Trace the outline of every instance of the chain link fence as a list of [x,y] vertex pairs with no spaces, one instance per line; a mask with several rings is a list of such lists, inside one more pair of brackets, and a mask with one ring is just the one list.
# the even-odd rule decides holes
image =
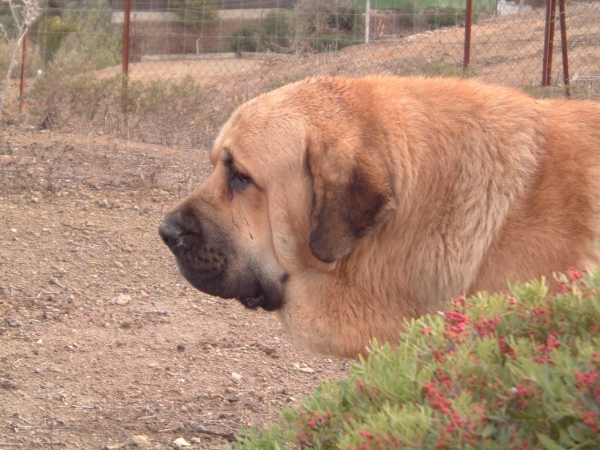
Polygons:
[[[196,91],[205,97],[220,93],[221,106],[213,106],[219,118],[240,102],[261,92],[310,75],[323,74],[354,76],[386,72],[401,75],[470,75],[492,82],[535,89],[542,81],[546,24],[546,0],[522,0],[518,2],[494,0],[473,0],[472,24],[467,20],[465,0],[130,0],[128,38],[124,42],[127,0],[42,0],[41,13],[29,29],[26,50],[7,78],[10,87],[16,87],[23,72],[24,90],[50,122],[65,112],[59,107],[69,95],[72,101],[97,103],[103,100],[89,95],[126,72],[121,85],[129,89],[111,96],[121,99],[122,111],[150,111],[149,103],[171,102],[159,89],[169,85],[181,93],[188,90],[190,100]],[[600,92],[600,1],[567,1],[565,10],[568,63],[572,93],[595,98]],[[0,67],[9,68],[10,47],[16,43],[15,10],[21,0],[1,2],[0,17],[4,37],[0,50]],[[560,87],[563,82],[561,44],[553,47],[549,84]],[[465,73],[465,32],[471,28],[469,65]],[[558,43],[561,35],[560,22],[556,14],[554,39]],[[184,106],[186,99],[180,99],[172,105],[189,113],[191,106]],[[83,75],[98,81],[92,85],[83,81]],[[140,101],[150,93],[155,92],[153,101]],[[118,112],[115,106],[105,118]],[[48,91],[51,79],[57,85]],[[123,61],[124,49],[129,56]]]

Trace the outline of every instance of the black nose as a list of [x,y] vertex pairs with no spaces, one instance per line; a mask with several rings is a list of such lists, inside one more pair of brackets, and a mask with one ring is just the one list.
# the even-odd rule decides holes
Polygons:
[[180,222],[180,218],[178,214],[176,214],[166,218],[159,227],[159,234],[166,245],[172,250],[181,245],[182,245],[183,239],[184,231],[181,226]]

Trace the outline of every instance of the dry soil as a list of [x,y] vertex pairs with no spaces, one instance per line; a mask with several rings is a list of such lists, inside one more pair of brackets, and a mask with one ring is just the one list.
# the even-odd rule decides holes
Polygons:
[[5,130],[1,132],[0,155],[0,448],[111,449],[138,446],[157,449],[175,448],[174,440],[182,438],[194,449],[223,448],[242,426],[275,424],[280,408],[297,404],[303,394],[312,392],[321,380],[343,377],[349,362],[315,356],[291,344],[272,314],[247,310],[238,303],[207,296],[191,288],[178,273],[171,255],[158,236],[157,228],[166,210],[210,172],[205,155],[198,151],[172,149],[93,136],[59,135],[46,132]]

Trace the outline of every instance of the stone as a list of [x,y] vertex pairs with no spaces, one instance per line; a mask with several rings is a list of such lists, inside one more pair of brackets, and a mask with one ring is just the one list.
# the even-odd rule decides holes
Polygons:
[[131,300],[131,296],[127,294],[119,294],[117,297],[112,300],[112,303],[123,306],[128,304]]
[[126,445],[131,446],[143,448],[147,448],[151,445],[146,435],[135,435],[131,437],[131,438]]

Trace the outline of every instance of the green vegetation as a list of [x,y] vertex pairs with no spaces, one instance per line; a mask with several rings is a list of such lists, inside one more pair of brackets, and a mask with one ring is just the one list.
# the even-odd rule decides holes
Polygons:
[[462,65],[448,62],[442,58],[440,59],[434,59],[424,62],[422,60],[414,61],[405,61],[394,70],[394,75],[403,76],[448,77],[460,77],[467,78],[475,76],[474,70],[470,67],[463,71]]
[[[417,0],[421,8],[444,8],[449,7],[460,8],[464,8],[465,2],[456,0]],[[371,9],[392,10],[400,10],[403,6],[401,5],[414,0],[371,0],[370,5]],[[474,11],[495,11],[497,2],[497,0],[474,0],[473,5]],[[360,0],[356,2],[356,4],[359,10],[364,11],[366,8],[366,0]]]
[[269,51],[274,52],[288,52],[293,32],[294,18],[290,10],[279,9],[270,11],[260,25],[254,23],[245,25],[229,37],[230,44],[232,48],[236,53],[247,52],[265,52]]
[[[465,22],[465,3],[454,0],[372,0],[370,6],[372,10],[391,10],[395,12],[398,21],[405,26],[423,27],[431,29],[436,29],[458,25]],[[473,20],[477,21],[482,13],[492,13],[496,11],[497,5],[496,0],[475,0],[473,3]],[[364,11],[367,3],[363,0],[356,3],[356,8],[360,11]]]
[[381,449],[547,449],[598,449],[600,443],[600,271],[584,273],[571,270],[560,277],[558,296],[549,297],[543,281],[514,287],[514,296],[480,294],[470,299],[459,298],[451,302],[448,311],[408,322],[397,350],[374,342],[369,357],[352,368],[349,377],[338,382],[324,384],[298,408],[284,410],[278,426],[266,430],[244,429],[236,448],[255,449],[305,448],[370,450]]
[[170,4],[174,10],[187,26],[190,26],[199,31],[210,27],[214,22],[218,15],[217,2],[214,0],[176,0]]
[[295,24],[295,49],[304,52],[315,52],[334,51],[351,45],[355,45],[364,42],[364,18],[354,2],[347,0],[342,0],[332,3],[321,2],[313,0],[300,0],[294,8]]
[[533,97],[538,99],[545,98],[564,98],[568,91],[571,98],[587,99],[594,100],[599,100],[600,98],[598,94],[598,88],[594,89],[593,84],[584,83],[580,84],[574,83],[568,86],[562,85],[553,85],[544,87],[529,85],[524,86],[523,90]]
[[422,5],[419,1],[415,0],[404,0],[398,4],[397,9],[399,16],[400,23],[404,25],[417,25],[423,22],[423,13],[424,9]]
[[[64,40],[60,48],[61,56],[66,63],[73,65],[82,65],[81,70],[94,70],[115,65],[120,62],[121,54],[121,36],[118,28],[111,23],[111,9],[107,0],[85,0],[81,3],[70,3],[63,13],[63,23],[77,24],[78,32],[69,34]],[[59,61],[55,56],[54,60]]]
[[38,40],[37,40],[44,65],[52,61],[60,48],[64,39],[69,33],[73,33],[79,30],[77,23],[71,22],[63,22],[61,16],[52,16],[40,22],[38,28]]
[[[364,27],[360,13],[350,4],[333,7],[299,3],[294,11],[282,9],[270,11],[261,23],[246,23],[229,37],[230,46],[235,53],[248,52],[267,52],[290,53],[300,49],[304,52],[318,52],[338,50],[344,47],[363,42],[363,31]],[[317,9],[311,10],[311,6]]]
[[5,42],[13,38],[18,26],[12,14],[9,2],[3,1],[0,4],[0,28],[2,38]]
[[429,10],[426,14],[426,21],[431,29],[437,29],[445,27],[455,26],[461,23],[464,23],[466,15],[465,11],[466,10],[451,6]]

